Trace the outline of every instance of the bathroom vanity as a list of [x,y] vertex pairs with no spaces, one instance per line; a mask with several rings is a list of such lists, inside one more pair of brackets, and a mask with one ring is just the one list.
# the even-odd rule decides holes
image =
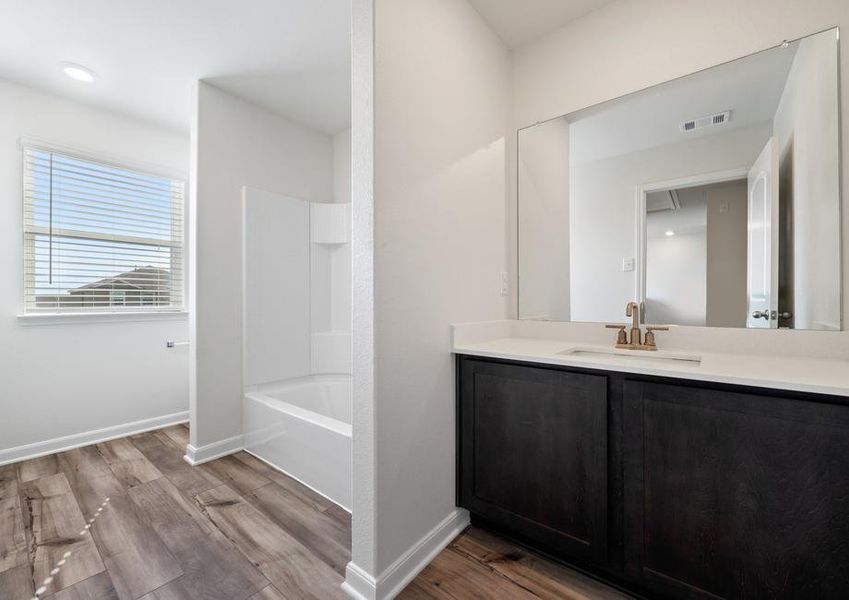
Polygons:
[[849,353],[843,326],[840,229],[838,31],[831,29],[606,102],[525,126],[517,130],[516,322],[455,326],[453,351],[457,358],[457,504],[469,510],[474,520],[648,598],[849,598]]
[[[846,361],[777,359],[778,370],[765,369],[768,379],[744,379],[745,361],[755,357],[671,353],[637,356],[595,345],[546,340],[504,338],[481,343],[455,343],[457,374],[457,504],[469,510],[474,521],[641,595],[674,598],[844,598],[849,587],[849,385]],[[746,382],[729,384],[710,379]]]

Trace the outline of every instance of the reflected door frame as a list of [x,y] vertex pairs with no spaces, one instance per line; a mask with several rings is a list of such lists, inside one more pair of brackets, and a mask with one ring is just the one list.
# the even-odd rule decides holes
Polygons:
[[646,285],[647,232],[646,197],[648,193],[673,189],[681,189],[747,179],[751,166],[743,166],[733,169],[703,173],[685,177],[667,180],[651,182],[638,185],[635,190],[636,219],[634,281],[634,297],[640,305],[642,323],[646,322]]

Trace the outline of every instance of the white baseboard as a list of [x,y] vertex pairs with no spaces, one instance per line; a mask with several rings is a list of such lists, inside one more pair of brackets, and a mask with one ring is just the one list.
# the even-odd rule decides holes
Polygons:
[[393,563],[378,577],[377,588],[380,600],[389,600],[396,596],[455,538],[470,524],[469,513],[463,509],[456,509]]
[[54,453],[61,452],[134,434],[157,429],[168,426],[187,422],[189,418],[188,410],[177,413],[147,419],[61,437],[25,445],[0,450],[0,465],[22,461]]
[[352,562],[347,565],[345,581],[342,588],[354,600],[390,600],[395,597],[456,537],[468,526],[470,521],[468,511],[461,509],[456,509],[410,548],[379,575],[376,579]]
[[372,576],[352,562],[349,562],[346,567],[346,578],[342,585],[343,591],[347,593],[349,597],[355,600],[376,600],[377,588],[376,580]]
[[187,445],[184,460],[192,466],[196,466],[239,451],[244,448],[243,439],[242,434],[198,447]]

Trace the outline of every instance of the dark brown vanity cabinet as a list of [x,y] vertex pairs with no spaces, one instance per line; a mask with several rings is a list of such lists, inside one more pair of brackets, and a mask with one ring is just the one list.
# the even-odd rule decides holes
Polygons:
[[458,357],[458,504],[470,510],[473,519],[639,594],[665,598],[849,598],[849,406],[845,398],[646,377],[611,372],[536,365],[470,357]]
[[817,396],[804,400],[785,396],[706,389],[687,385],[626,381],[624,410],[625,460],[624,494],[626,571],[649,589],[689,598],[849,598],[849,406],[819,402]]
[[567,555],[603,561],[606,557],[607,449],[607,382],[604,376],[556,371],[523,366],[510,366],[478,361],[467,361],[461,369],[459,414],[461,475],[459,488],[460,504],[476,514],[499,523],[508,523],[517,530]]

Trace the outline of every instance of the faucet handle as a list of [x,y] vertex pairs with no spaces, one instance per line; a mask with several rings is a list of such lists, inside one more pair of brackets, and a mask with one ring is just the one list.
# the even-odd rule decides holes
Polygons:
[[626,329],[627,325],[608,324],[604,326],[609,329],[618,329],[616,345],[627,345],[628,343]]
[[656,349],[655,331],[668,331],[670,327],[666,326],[647,326],[646,328],[647,332],[645,336],[644,346],[652,349]]

